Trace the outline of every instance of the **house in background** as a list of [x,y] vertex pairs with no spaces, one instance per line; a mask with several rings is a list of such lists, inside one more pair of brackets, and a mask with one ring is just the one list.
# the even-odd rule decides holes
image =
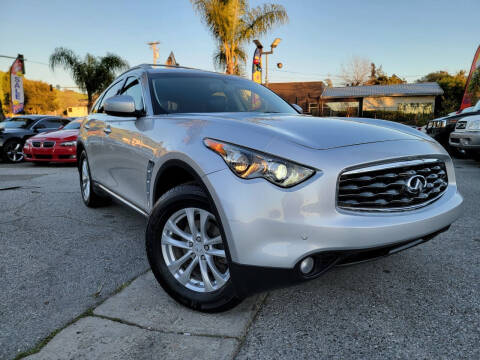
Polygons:
[[271,83],[267,86],[288,102],[300,105],[306,114],[317,116],[364,117],[380,118],[407,123],[421,124],[434,117],[435,107],[440,95],[443,95],[443,89],[435,82],[404,84],[339,87],[326,87],[324,82],[313,82]]
[[387,113],[398,112],[408,116],[414,116],[418,115],[427,116],[433,116],[437,97],[444,93],[440,86],[435,82],[427,83],[398,84],[392,85],[380,85],[345,87],[334,87],[326,88],[321,97],[321,102],[319,116],[345,116],[376,117],[377,113]]
[[319,80],[315,82],[298,82],[276,83],[269,83],[268,87],[281,97],[287,102],[301,106],[305,113],[309,114],[318,115],[321,96],[325,88],[325,84]]
[[78,117],[87,116],[88,114],[88,110],[87,106],[75,106],[71,107],[68,107],[66,113],[67,116],[70,117]]

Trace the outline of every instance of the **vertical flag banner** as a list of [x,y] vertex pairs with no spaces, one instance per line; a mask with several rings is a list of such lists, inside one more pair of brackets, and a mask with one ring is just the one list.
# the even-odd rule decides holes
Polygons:
[[261,52],[261,48],[257,47],[254,53],[253,61],[252,66],[252,80],[257,83],[261,84],[262,80],[262,71]]
[[[475,82],[478,82],[480,77],[480,45],[475,54],[469,74],[467,80],[465,90],[460,109],[461,110],[474,105],[473,103],[474,99],[480,94],[472,93],[470,87],[473,78]],[[478,88],[476,92],[480,92]]]
[[23,76],[25,72],[23,55],[19,55],[13,63],[10,70],[11,92],[12,113],[17,114],[23,112],[24,108],[24,97],[23,80]]

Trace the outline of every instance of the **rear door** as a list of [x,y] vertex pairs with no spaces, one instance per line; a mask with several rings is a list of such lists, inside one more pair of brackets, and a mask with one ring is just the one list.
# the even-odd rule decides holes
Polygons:
[[86,132],[85,137],[85,144],[91,175],[94,180],[103,184],[107,181],[108,177],[106,172],[105,165],[108,161],[108,155],[104,146],[104,139],[106,135],[105,130],[105,125],[109,116],[104,113],[103,105],[105,100],[118,94],[122,87],[124,79],[116,82],[107,89],[93,108],[82,130]]
[[[153,120],[145,116],[135,117],[116,117],[110,116],[106,126],[110,132],[105,139],[105,145],[109,160],[106,165],[109,178],[106,185],[113,191],[140,208],[144,210],[148,208],[147,201],[146,183],[147,179],[147,168],[152,157],[154,148],[147,137],[142,133],[148,126],[148,122]],[[126,79],[125,84],[119,94],[131,96],[135,102],[135,107],[138,112],[145,114],[144,93],[145,85],[140,82],[138,78],[131,76]]]

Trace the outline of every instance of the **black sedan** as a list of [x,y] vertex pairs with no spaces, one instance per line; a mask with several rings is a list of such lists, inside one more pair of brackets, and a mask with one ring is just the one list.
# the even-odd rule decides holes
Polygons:
[[431,120],[428,123],[426,129],[427,134],[428,134],[435,139],[447,149],[449,149],[449,137],[451,133],[455,130],[456,123],[460,120],[466,117],[474,115],[480,115],[480,101],[473,107],[467,108],[463,110],[459,113],[454,113],[448,116]]
[[0,155],[4,161],[11,162],[20,162],[24,159],[23,150],[24,142],[30,137],[39,133],[57,130],[65,125],[69,122],[69,119],[45,115],[25,115],[23,116],[14,117],[0,123]]

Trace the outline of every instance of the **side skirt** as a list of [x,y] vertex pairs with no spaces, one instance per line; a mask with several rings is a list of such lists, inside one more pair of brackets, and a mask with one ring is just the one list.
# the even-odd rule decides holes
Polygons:
[[97,182],[95,182],[95,186],[97,187],[115,199],[126,205],[139,213],[144,216],[148,218],[149,214],[144,210],[130,202],[101,184]]

